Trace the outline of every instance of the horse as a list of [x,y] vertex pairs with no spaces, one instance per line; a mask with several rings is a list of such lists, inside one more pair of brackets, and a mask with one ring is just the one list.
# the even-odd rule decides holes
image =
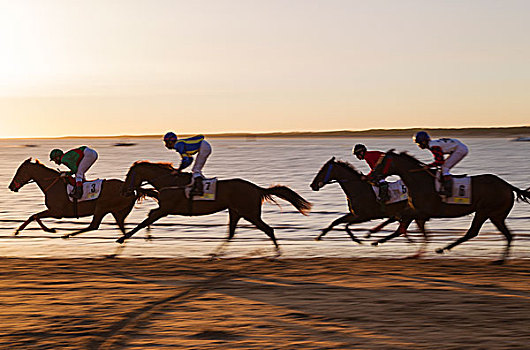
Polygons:
[[[517,199],[530,204],[530,189],[522,190],[508,183],[494,174],[487,174],[471,176],[471,183],[472,187],[470,204],[447,204],[443,202],[440,196],[435,190],[435,171],[428,168],[421,162],[414,157],[404,152],[398,154],[391,150],[389,150],[374,171],[375,176],[399,175],[409,189],[409,196],[410,204],[414,209],[414,216],[418,217],[443,218],[459,217],[470,214],[475,213],[471,226],[463,236],[443,248],[436,249],[437,253],[441,254],[470,239],[477,236],[484,223],[488,218],[504,236],[507,242],[503,254],[499,260],[494,261],[495,264],[502,264],[509,255],[513,236],[507,227],[505,221],[514,204],[514,191],[517,195]],[[405,231],[408,225],[406,222],[402,222],[397,232]]]
[[64,236],[66,238],[85,232],[98,229],[103,217],[110,212],[115,219],[121,232],[125,234],[124,221],[132,209],[136,201],[145,196],[156,198],[158,194],[152,190],[142,190],[134,197],[125,197],[120,194],[124,182],[115,178],[103,181],[99,198],[92,200],[79,202],[76,209],[74,204],[68,198],[65,178],[62,177],[60,172],[45,166],[37,160],[33,163],[30,157],[20,165],[8,187],[12,192],[17,192],[25,185],[34,181],[45,195],[46,210],[32,215],[16,230],[15,236],[19,234],[28,224],[35,220],[45,232],[56,233],[55,229],[50,229],[42,223],[41,218],[51,217],[59,219],[65,217],[72,218],[77,217],[94,216],[89,226]]
[[269,200],[274,201],[272,196],[276,196],[290,202],[302,215],[307,215],[311,208],[311,204],[288,187],[278,185],[265,189],[243,179],[218,180],[217,185],[217,191],[215,200],[204,201],[200,200],[192,200],[187,198],[185,191],[191,180],[191,173],[178,173],[170,163],[154,163],[146,161],[138,161],[131,166],[127,174],[122,193],[129,196],[145,181],[152,185],[159,193],[159,207],[150,211],[147,218],[136,227],[116,241],[122,243],[138,231],[163,217],[170,215],[199,216],[211,214],[227,209],[229,213],[229,231],[226,240],[210,256],[215,257],[234,236],[237,223],[242,217],[264,232],[273,242],[278,257],[281,253],[274,234],[274,230],[261,219],[261,209],[263,201]]
[[[371,233],[377,232],[390,223],[397,221],[402,212],[408,209],[408,205],[406,200],[382,206],[377,199],[371,185],[365,181],[362,180],[363,174],[359,172],[349,163],[342,161],[336,161],[333,156],[330,160],[325,163],[316,175],[309,187],[314,191],[318,191],[326,185],[335,182],[339,183],[348,200],[349,213],[333,221],[315,240],[320,240],[334,227],[339,224],[346,223],[345,230],[353,241],[360,243],[350,230],[348,225],[360,223],[376,219],[388,218],[385,222],[370,230]],[[428,239],[425,229],[425,220],[415,220],[424,237],[424,244],[415,255],[418,257],[422,255],[424,247],[427,243]],[[367,237],[371,237],[368,233]]]

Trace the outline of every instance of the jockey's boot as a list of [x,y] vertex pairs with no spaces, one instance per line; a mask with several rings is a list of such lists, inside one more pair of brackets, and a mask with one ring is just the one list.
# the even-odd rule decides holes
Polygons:
[[451,197],[452,195],[453,183],[453,179],[451,175],[446,175],[442,176],[442,184],[443,190],[439,193],[444,195],[447,197]]
[[76,185],[71,194],[72,198],[76,199],[80,199],[82,197],[83,193],[83,189],[82,182],[77,182]]
[[386,181],[382,181],[378,183],[379,191],[379,196],[378,201],[382,203],[383,203],[387,202],[390,198],[388,190],[389,187],[387,182]]
[[194,178],[194,186],[191,191],[190,194],[192,196],[201,196],[204,194],[203,191],[203,178],[200,176],[198,176]]

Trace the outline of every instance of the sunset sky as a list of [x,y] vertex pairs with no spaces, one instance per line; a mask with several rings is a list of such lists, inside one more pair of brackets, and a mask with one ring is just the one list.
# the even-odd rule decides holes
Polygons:
[[404,0],[399,1],[225,0],[202,1],[108,0],[77,1],[71,0],[0,0],[0,137],[87,135],[156,134],[172,130],[182,134],[197,133],[344,130],[383,128],[494,126],[530,125],[530,1],[490,0],[448,1]]

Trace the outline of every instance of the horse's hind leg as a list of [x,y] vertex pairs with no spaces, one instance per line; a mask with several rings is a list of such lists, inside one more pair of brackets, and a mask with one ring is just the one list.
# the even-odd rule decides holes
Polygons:
[[45,232],[54,233],[57,231],[55,229],[51,229],[45,226],[40,219],[46,217],[50,217],[48,209],[43,211],[32,215],[15,231],[14,235],[17,236],[20,232],[21,231],[34,220],[36,221]]
[[436,253],[441,254],[445,251],[447,251],[460,244],[478,235],[480,229],[484,223],[487,219],[487,216],[482,213],[477,212],[472,222],[471,226],[464,236],[463,236],[452,243],[443,248],[436,249]]
[[507,227],[505,223],[505,218],[494,217],[490,217],[490,220],[495,226],[505,237],[507,241],[507,243],[503,254],[501,258],[501,259],[494,261],[495,264],[502,264],[504,261],[509,255],[512,239],[513,241],[513,236]]
[[121,210],[117,211],[110,212],[116,221],[117,224],[122,234],[126,233],[125,229],[125,225],[124,223],[126,218],[132,209],[132,206],[129,207],[129,206]]
[[98,229],[104,216],[109,212],[105,211],[96,209],[91,222],[86,228],[75,231],[69,234],[67,234],[61,237],[66,239],[79,234],[82,233]]
[[213,259],[220,255],[223,250],[226,246],[232,239],[234,237],[235,231],[237,224],[241,217],[235,210],[231,209],[229,209],[229,228],[228,235],[225,241],[218,246],[210,255]]
[[259,217],[255,217],[251,218],[247,217],[243,217],[247,220],[253,224],[259,229],[263,231],[272,241],[275,247],[276,251],[276,257],[280,256],[281,252],[278,244],[275,237],[274,233],[274,229],[268,225]]
[[425,220],[416,219],[416,223],[420,231],[423,235],[424,239],[420,247],[416,253],[413,255],[409,257],[411,258],[421,258],[421,256],[425,253],[428,242],[428,236],[425,227]]

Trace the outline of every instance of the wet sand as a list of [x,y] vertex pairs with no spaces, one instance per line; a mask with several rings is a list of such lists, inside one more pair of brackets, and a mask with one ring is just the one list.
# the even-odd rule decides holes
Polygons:
[[33,259],[1,258],[0,285],[0,348],[7,349],[349,349],[477,349],[528,349],[530,342],[530,260],[511,260],[506,266],[493,266],[486,260],[431,259],[427,260],[344,259],[332,258],[270,260],[262,259],[224,259],[212,261],[201,259],[128,259]]

